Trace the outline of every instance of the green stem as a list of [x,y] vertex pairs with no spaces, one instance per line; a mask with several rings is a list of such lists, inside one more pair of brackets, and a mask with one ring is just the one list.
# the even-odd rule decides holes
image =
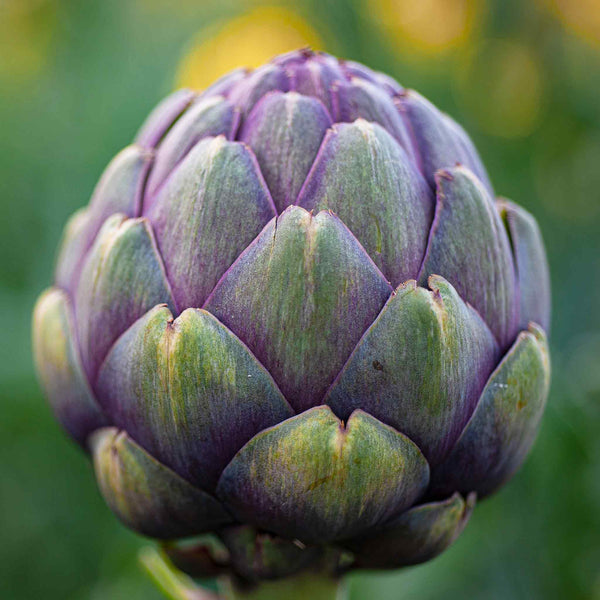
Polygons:
[[191,578],[173,568],[169,561],[154,547],[145,547],[140,551],[139,560],[143,568],[153,581],[157,588],[170,600],[219,600],[219,597],[213,593],[196,586]]
[[345,600],[347,596],[345,586],[341,580],[332,578],[315,572],[309,571],[297,576],[273,581],[265,581],[255,587],[247,588],[241,587],[229,578],[225,578],[219,581],[221,593],[225,600]]
[[321,572],[307,571],[297,576],[273,581],[265,581],[253,586],[244,585],[227,576],[219,579],[219,595],[197,586],[191,578],[174,568],[168,559],[154,547],[146,547],[140,553],[139,559],[142,566],[156,585],[169,600],[343,600],[347,598],[346,589],[342,580],[334,578]]

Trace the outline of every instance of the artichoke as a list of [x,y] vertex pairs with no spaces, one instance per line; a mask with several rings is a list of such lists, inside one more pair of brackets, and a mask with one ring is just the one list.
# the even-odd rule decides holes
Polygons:
[[[476,149],[463,129],[419,94],[362,65],[303,50],[280,56],[254,71],[235,70],[201,93],[181,89],[167,98],[150,114],[132,145],[119,152],[104,172],[87,207],[75,213],[66,226],[53,286],[38,299],[33,322],[34,351],[39,377],[59,422],[92,456],[99,487],[109,506],[127,526],[147,536],[169,541],[166,547],[175,564],[195,575],[226,572],[248,583],[291,576],[306,569],[394,568],[427,561],[448,547],[465,526],[475,502],[504,484],[520,466],[534,439],[546,401],[550,376],[546,335],[550,310],[548,269],[541,234],[533,217],[515,203],[497,199]],[[211,532],[222,547],[173,542]]]

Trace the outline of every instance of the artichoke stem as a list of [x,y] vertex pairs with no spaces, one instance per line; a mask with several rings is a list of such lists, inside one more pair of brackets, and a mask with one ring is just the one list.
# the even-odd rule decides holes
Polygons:
[[154,547],[147,547],[142,549],[139,555],[139,561],[141,565],[155,585],[164,595],[169,600],[223,600],[218,596],[212,592],[196,586],[191,578],[174,568],[161,552]]
[[251,586],[229,576],[224,576],[219,579],[219,595],[200,587],[189,577],[174,567],[165,555],[155,547],[150,546],[142,549],[139,556],[141,565],[158,589],[170,600],[347,600],[346,587],[343,580],[321,571],[310,570],[296,576],[272,581],[265,581]]
[[219,579],[219,587],[223,600],[343,600],[347,599],[346,588],[343,580],[313,571],[308,571],[294,577],[271,581],[264,581],[257,585],[249,588],[240,585],[230,577]]

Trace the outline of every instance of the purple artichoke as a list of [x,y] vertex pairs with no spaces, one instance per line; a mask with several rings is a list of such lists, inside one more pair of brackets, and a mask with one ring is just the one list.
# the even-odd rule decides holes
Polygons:
[[169,541],[212,531],[228,550],[219,563],[206,548],[168,547],[175,562],[194,574],[218,567],[248,581],[282,577],[336,558],[336,568],[392,568],[426,561],[444,550],[463,529],[476,499],[492,493],[516,472],[534,440],[548,391],[549,276],[542,239],[534,217],[512,202],[497,200],[476,149],[463,129],[420,95],[359,64],[304,50],[281,56],[254,71],[236,70],[200,94],[181,89],[162,102],[149,117],[134,141],[110,162],[88,205],[67,223],[53,286],[39,298],[32,328],[39,377],[60,423],[92,455],[99,486],[109,506],[126,525],[148,536]]

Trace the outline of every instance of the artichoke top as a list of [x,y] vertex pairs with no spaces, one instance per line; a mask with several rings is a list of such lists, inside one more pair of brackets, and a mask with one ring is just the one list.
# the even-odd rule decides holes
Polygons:
[[[66,226],[53,287],[39,298],[34,320],[34,345],[39,376],[60,423],[92,454],[100,488],[109,505],[128,526],[155,538],[171,539],[215,531],[229,550],[226,567],[247,580],[285,576],[320,560],[329,548],[344,549],[350,567],[393,567],[427,560],[447,547],[464,526],[476,495],[490,494],[517,470],[533,441],[549,389],[549,367],[545,332],[549,322],[549,279],[542,239],[534,218],[513,202],[495,200],[490,180],[471,140],[460,126],[417,93],[360,64],[305,50],[280,56],[254,71],[235,70],[201,93],[181,89],[154,109],[134,141],[110,162],[87,207],[76,213]],[[190,557],[179,552],[176,559],[189,567]]]

